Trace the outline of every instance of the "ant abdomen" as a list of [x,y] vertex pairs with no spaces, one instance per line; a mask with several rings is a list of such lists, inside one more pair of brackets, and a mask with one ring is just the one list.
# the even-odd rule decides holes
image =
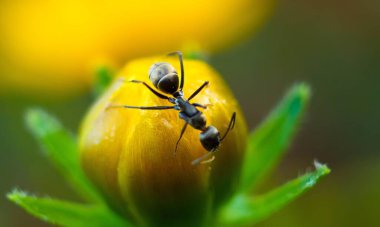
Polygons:
[[208,126],[205,130],[200,133],[200,140],[202,145],[207,151],[212,152],[216,150],[219,147],[221,139],[220,138],[220,134],[218,130],[213,126]]
[[178,90],[179,86],[179,79],[178,74],[173,66],[168,63],[164,62],[153,64],[149,71],[149,78],[155,87],[159,89],[161,91],[168,94],[172,94],[176,92]]

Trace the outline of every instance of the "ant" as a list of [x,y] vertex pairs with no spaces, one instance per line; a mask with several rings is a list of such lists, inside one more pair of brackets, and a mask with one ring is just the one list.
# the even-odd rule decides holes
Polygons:
[[173,97],[170,97],[160,93],[151,87],[145,82],[137,80],[131,80],[130,82],[142,84],[146,87],[159,98],[167,100],[174,105],[168,106],[139,106],[119,105],[109,106],[111,107],[150,110],[162,110],[173,109],[179,111],[179,117],[185,121],[175,148],[175,152],[177,151],[178,145],[189,123],[194,128],[201,131],[200,136],[200,141],[202,145],[208,152],[207,154],[193,161],[193,165],[209,161],[202,161],[216,151],[229,132],[234,127],[236,115],[236,112],[233,113],[227,129],[224,135],[221,137],[219,131],[212,125],[206,127],[206,118],[204,114],[195,107],[206,109],[207,106],[197,103],[190,103],[189,101],[195,97],[210,82],[206,81],[187,99],[185,98],[183,93],[184,81],[184,74],[183,57],[181,51],[177,51],[168,54],[168,56],[177,55],[179,59],[181,71],[181,79],[179,82],[179,77],[174,67],[168,63],[164,62],[154,63],[149,70],[149,78],[152,84],[160,91]]

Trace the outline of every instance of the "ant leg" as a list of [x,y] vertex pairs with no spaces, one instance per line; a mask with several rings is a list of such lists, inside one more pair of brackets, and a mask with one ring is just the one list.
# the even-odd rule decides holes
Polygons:
[[146,83],[142,81],[136,80],[130,80],[132,81],[128,81],[134,83],[139,83],[144,85],[145,86],[152,92],[157,96],[162,99],[164,99],[169,100],[170,98],[168,96],[161,94],[155,90]]
[[235,124],[236,116],[236,112],[234,112],[232,116],[226,132],[225,133],[222,137],[220,141],[223,141],[229,132],[231,130],[232,130]]
[[177,141],[175,149],[175,154],[177,151],[178,145],[186,129],[188,125],[188,123],[186,122],[183,127],[181,131],[179,139]]
[[[192,161],[191,164],[194,165],[204,164],[212,162],[215,158],[216,157],[211,155],[213,155],[213,152],[209,152],[204,155]],[[207,159],[210,158],[209,160],[204,160]],[[212,156],[211,158],[209,157]]]
[[107,110],[111,108],[127,108],[134,109],[151,110],[160,110],[175,109],[175,106],[136,106],[120,105],[112,105],[107,107]]
[[184,86],[184,72],[183,59],[182,52],[178,51],[174,51],[176,52],[169,53],[168,56],[177,55],[178,55],[180,63],[181,73],[181,74],[180,88],[181,92]]
[[209,81],[205,81],[192,95],[188,98],[188,102],[189,101],[197,95],[203,88],[209,84]]
[[205,109],[207,109],[208,106],[212,104],[207,104],[205,105],[197,103],[192,103],[193,106],[198,107]]

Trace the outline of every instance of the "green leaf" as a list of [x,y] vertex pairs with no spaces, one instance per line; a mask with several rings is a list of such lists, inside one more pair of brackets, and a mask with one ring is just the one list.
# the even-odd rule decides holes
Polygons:
[[113,76],[112,78],[113,72],[113,70],[108,67],[104,66],[100,67],[98,67],[95,73],[96,76],[95,81],[94,88],[94,93],[96,97],[102,94],[110,84],[112,82]]
[[57,120],[42,110],[38,109],[31,109],[27,111],[25,119],[28,127],[34,136],[43,147],[47,155],[54,163],[69,183],[85,198],[94,201],[101,201],[100,197],[85,175],[81,168],[79,161],[79,154],[77,150],[77,143],[73,136],[65,130]]
[[308,86],[304,84],[298,84],[293,87],[282,101],[263,123],[249,136],[246,156],[244,160],[241,185],[239,190],[246,191],[250,191],[266,176],[275,165],[290,143],[295,133],[300,120],[304,112],[305,107],[308,102],[310,94],[310,90]]
[[273,213],[277,211],[309,189],[314,186],[321,177],[330,173],[330,169],[325,165],[315,163],[316,170],[314,172],[308,173],[296,179],[291,181],[280,187],[268,193],[258,197],[241,194],[237,196],[228,204],[221,211],[219,218],[220,223],[224,225],[229,225],[236,226],[234,225],[252,224],[256,223],[266,218]]
[[128,223],[113,213],[104,206],[100,205],[86,205],[74,203],[48,198],[40,198],[33,196],[28,196],[25,192],[15,190],[6,196],[12,201],[22,207],[31,214],[47,222],[61,226],[78,227],[85,227],[89,226],[96,227],[106,227],[110,226],[115,227],[122,227],[133,226]]

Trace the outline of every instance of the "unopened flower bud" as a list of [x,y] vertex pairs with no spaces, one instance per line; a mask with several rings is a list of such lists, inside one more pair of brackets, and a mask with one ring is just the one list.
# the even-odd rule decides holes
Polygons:
[[198,165],[193,165],[192,162],[209,152],[202,146],[200,139],[201,131],[194,128],[189,125],[184,133],[176,151],[175,148],[185,121],[179,117],[179,111],[174,109],[160,110],[146,110],[117,107],[122,105],[137,106],[163,106],[174,105],[167,100],[161,99],[142,84],[128,82],[132,80],[144,81],[163,95],[150,81],[148,73],[152,65],[159,62],[167,62],[173,66],[180,76],[180,67],[177,57],[154,57],[132,61],[123,69],[110,87],[92,108],[83,122],[80,139],[81,163],[87,175],[103,194],[111,207],[139,226],[201,226],[208,222],[221,204],[232,195],[239,179],[241,165],[245,149],[247,132],[245,120],[238,104],[223,79],[206,63],[196,60],[184,60],[185,77],[183,93],[186,99],[205,82],[210,82],[190,103],[197,103],[207,106],[207,109],[197,108],[206,116],[207,126],[214,126],[222,136],[227,130],[233,113],[236,112],[236,124],[221,143],[217,150],[210,156],[210,160]]

